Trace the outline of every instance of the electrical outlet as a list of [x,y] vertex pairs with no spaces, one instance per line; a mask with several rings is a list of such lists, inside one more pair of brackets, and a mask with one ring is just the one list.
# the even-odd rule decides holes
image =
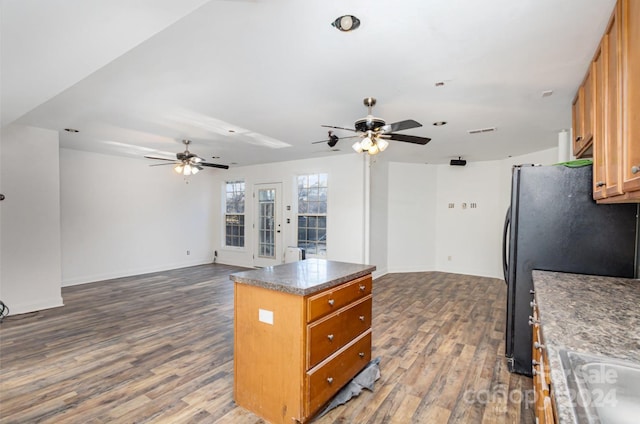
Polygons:
[[187,250],[186,253],[186,255],[190,255],[190,250]]

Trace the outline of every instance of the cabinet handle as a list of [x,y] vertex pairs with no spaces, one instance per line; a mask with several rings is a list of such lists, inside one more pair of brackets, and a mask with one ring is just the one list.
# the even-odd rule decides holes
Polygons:
[[365,321],[365,316],[361,315],[360,317],[359,315],[359,320],[363,322]]
[[359,285],[359,290],[362,292],[364,292],[366,288],[366,286],[364,285]]
[[606,185],[606,183],[602,181],[600,181],[596,183],[595,186],[598,187],[602,187]]
[[363,352],[359,352],[358,355],[360,358],[364,358],[365,357],[365,353]]
[[578,142],[582,141],[583,137],[581,136],[577,136],[575,139],[576,142]]
[[332,377],[328,377],[327,380],[328,384],[332,384],[333,383],[333,379]]
[[538,375],[538,373],[536,369],[534,368],[532,368],[532,375],[534,376]]
[[640,172],[640,167],[636,166],[632,166],[631,170],[632,174],[638,174],[636,173]]
[[531,316],[529,316],[529,325],[533,325],[541,323],[540,322],[540,321],[535,319]]
[[535,294],[535,290],[529,290],[530,295],[531,294]]
[[533,367],[540,365],[540,362],[539,362],[534,359],[532,361],[532,366],[535,366]]
[[536,342],[535,341],[534,346],[536,349],[540,349],[541,350],[546,348],[546,346],[542,344],[538,343],[540,342]]
[[329,341],[333,341],[334,337],[334,336],[333,334],[329,334],[327,337]]
[[530,305],[533,309],[536,305],[535,300],[534,300],[530,302]]
[[329,299],[328,302],[329,305],[332,306],[334,305],[335,301],[334,299]]

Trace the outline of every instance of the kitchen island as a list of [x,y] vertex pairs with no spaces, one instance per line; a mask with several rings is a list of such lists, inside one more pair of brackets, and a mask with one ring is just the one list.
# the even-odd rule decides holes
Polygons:
[[234,283],[234,399],[236,403],[272,423],[307,422],[342,387],[369,363],[371,356],[372,273],[376,266],[348,263],[318,259],[307,259],[302,261],[232,274],[231,278]]
[[[535,297],[534,307],[539,312],[539,316],[534,312],[534,328],[539,325],[542,340],[537,349],[546,351],[542,356],[548,359],[548,363],[534,365],[534,369],[544,367],[543,377],[549,377],[551,396],[555,411],[555,421],[564,424],[606,422],[604,415],[619,413],[624,407],[625,398],[629,400],[625,381],[626,377],[621,371],[640,373],[640,281],[632,279],[540,271],[533,270]],[[587,392],[589,383],[596,388],[592,393]],[[637,420],[638,414],[633,414],[628,419]],[[640,403],[635,406],[640,412]]]

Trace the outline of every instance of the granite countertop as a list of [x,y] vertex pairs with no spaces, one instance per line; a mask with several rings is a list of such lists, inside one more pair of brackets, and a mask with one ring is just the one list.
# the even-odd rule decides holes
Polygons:
[[371,273],[375,270],[376,266],[341,262],[311,258],[300,261],[231,274],[230,279],[237,283],[246,284],[298,295],[309,295]]
[[640,281],[631,279],[552,272],[533,270],[533,277],[536,301],[539,311],[540,326],[548,354],[559,422],[564,423],[577,423],[571,401],[575,396],[568,387],[565,375],[570,371],[565,369],[559,352],[565,350],[632,362],[640,365]]

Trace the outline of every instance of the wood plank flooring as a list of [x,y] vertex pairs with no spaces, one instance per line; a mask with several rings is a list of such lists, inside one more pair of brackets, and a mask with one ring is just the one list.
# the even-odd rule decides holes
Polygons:
[[[241,268],[213,264],[63,288],[64,307],[6,318],[0,326],[0,423],[264,423],[260,418],[234,405],[232,397],[233,377],[233,285],[227,276]],[[381,378],[376,383],[374,392],[365,391],[358,397],[318,419],[313,423],[534,423],[531,379],[508,372],[503,352],[506,286],[501,280],[444,273],[389,274],[373,282],[373,357],[380,357]]]

